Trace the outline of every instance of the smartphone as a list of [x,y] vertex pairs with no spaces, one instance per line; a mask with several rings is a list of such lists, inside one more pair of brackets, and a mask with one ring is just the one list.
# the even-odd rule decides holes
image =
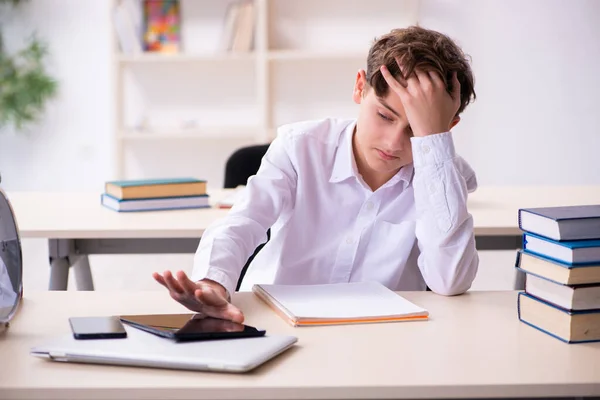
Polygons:
[[108,316],[106,317],[73,317],[69,318],[70,325],[75,339],[102,339],[125,338],[127,337],[127,333],[119,318],[115,316]]
[[242,338],[262,336],[266,335],[266,330],[243,324],[221,319],[209,317],[198,314],[160,314],[156,315],[129,315],[120,317],[122,322],[138,329],[163,337],[179,341],[196,341],[201,340],[224,339]]

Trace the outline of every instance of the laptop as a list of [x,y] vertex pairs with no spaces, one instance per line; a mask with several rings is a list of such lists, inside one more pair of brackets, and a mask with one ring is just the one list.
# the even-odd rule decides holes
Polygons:
[[48,359],[52,361],[82,363],[118,365],[158,368],[237,373],[250,371],[292,347],[297,341],[297,337],[281,335],[189,342],[179,342],[163,338],[135,328],[126,326],[127,338],[121,339],[105,339],[75,340],[71,334],[31,349],[31,355]]

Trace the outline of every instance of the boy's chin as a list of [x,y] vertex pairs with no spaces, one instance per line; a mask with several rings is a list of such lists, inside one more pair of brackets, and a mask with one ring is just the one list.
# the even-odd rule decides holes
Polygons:
[[396,172],[402,167],[408,163],[403,162],[399,160],[394,162],[388,161],[384,161],[377,158],[370,160],[369,164],[372,170],[381,173],[389,173]]

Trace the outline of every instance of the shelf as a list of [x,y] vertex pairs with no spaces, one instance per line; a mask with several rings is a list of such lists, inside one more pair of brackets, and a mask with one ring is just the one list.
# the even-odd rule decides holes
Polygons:
[[214,126],[212,127],[204,127],[198,128],[165,130],[167,129],[140,132],[133,130],[123,130],[119,136],[119,139],[125,141],[143,141],[166,140],[177,139],[181,140],[186,139],[215,139],[254,138],[260,130],[256,127],[248,126]]
[[329,51],[323,50],[275,50],[267,53],[267,58],[272,61],[314,60],[355,60],[366,59],[367,55],[367,50],[363,51],[342,51],[342,52],[334,50]]
[[255,59],[255,53],[251,52],[245,53],[239,52],[241,53],[227,53],[199,54],[195,55],[191,54],[145,54],[147,53],[136,55],[118,55],[118,61],[123,64],[154,63],[187,63],[210,62],[243,61],[241,60],[251,61]]
[[[253,50],[245,52],[226,52],[223,42],[233,31],[226,35],[231,7],[235,0],[184,0],[181,7],[181,52],[176,54],[145,52],[134,54],[122,53],[117,29],[112,29],[114,88],[114,116],[112,126],[116,176],[123,180],[130,176],[160,174],[192,168],[202,170],[211,181],[218,182],[222,179],[222,169],[228,155],[236,149],[247,144],[266,143],[275,138],[279,126],[286,123],[330,116],[355,117],[358,107],[350,97],[358,69],[366,67],[368,51],[375,38],[391,29],[416,24],[419,0],[301,0],[254,0]],[[155,165],[156,154],[170,148],[168,161]],[[113,7],[123,1],[137,3],[137,0],[111,0]],[[134,128],[142,121],[148,131],[139,131]],[[322,88],[316,95],[315,88]]]

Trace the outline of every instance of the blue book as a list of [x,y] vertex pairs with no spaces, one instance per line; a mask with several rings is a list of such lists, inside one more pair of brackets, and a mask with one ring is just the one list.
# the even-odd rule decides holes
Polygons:
[[515,267],[529,275],[533,275],[541,277],[563,285],[574,285],[593,284],[600,283],[600,263],[594,264],[575,264],[567,263],[533,253],[527,250],[518,250],[516,258]]
[[207,184],[205,180],[188,177],[180,178],[156,179],[134,180],[108,181],[105,185],[105,193],[116,199],[141,199],[164,198],[180,197],[205,195],[207,192]]
[[523,208],[518,210],[518,218],[519,228],[524,231],[540,235],[557,241],[568,240],[577,240],[600,239],[600,204],[594,205],[563,206],[555,207]]
[[593,284],[571,285],[567,285],[556,282],[549,279],[532,274],[526,274],[525,292],[535,297],[557,306],[563,309],[572,311],[585,310],[600,310],[600,283]]
[[520,321],[549,335],[567,343],[574,343],[593,342],[600,341],[600,310],[570,311],[552,304],[539,298],[523,292],[518,292],[518,317]]
[[556,241],[545,237],[530,233],[523,234],[523,249],[535,254],[541,255],[564,263],[585,265],[600,264],[600,240]]
[[202,208],[206,208],[210,207],[208,195],[167,198],[143,199],[134,199],[128,200],[118,199],[106,194],[101,194],[101,204],[106,207],[119,212],[151,211],[164,210],[185,209]]

